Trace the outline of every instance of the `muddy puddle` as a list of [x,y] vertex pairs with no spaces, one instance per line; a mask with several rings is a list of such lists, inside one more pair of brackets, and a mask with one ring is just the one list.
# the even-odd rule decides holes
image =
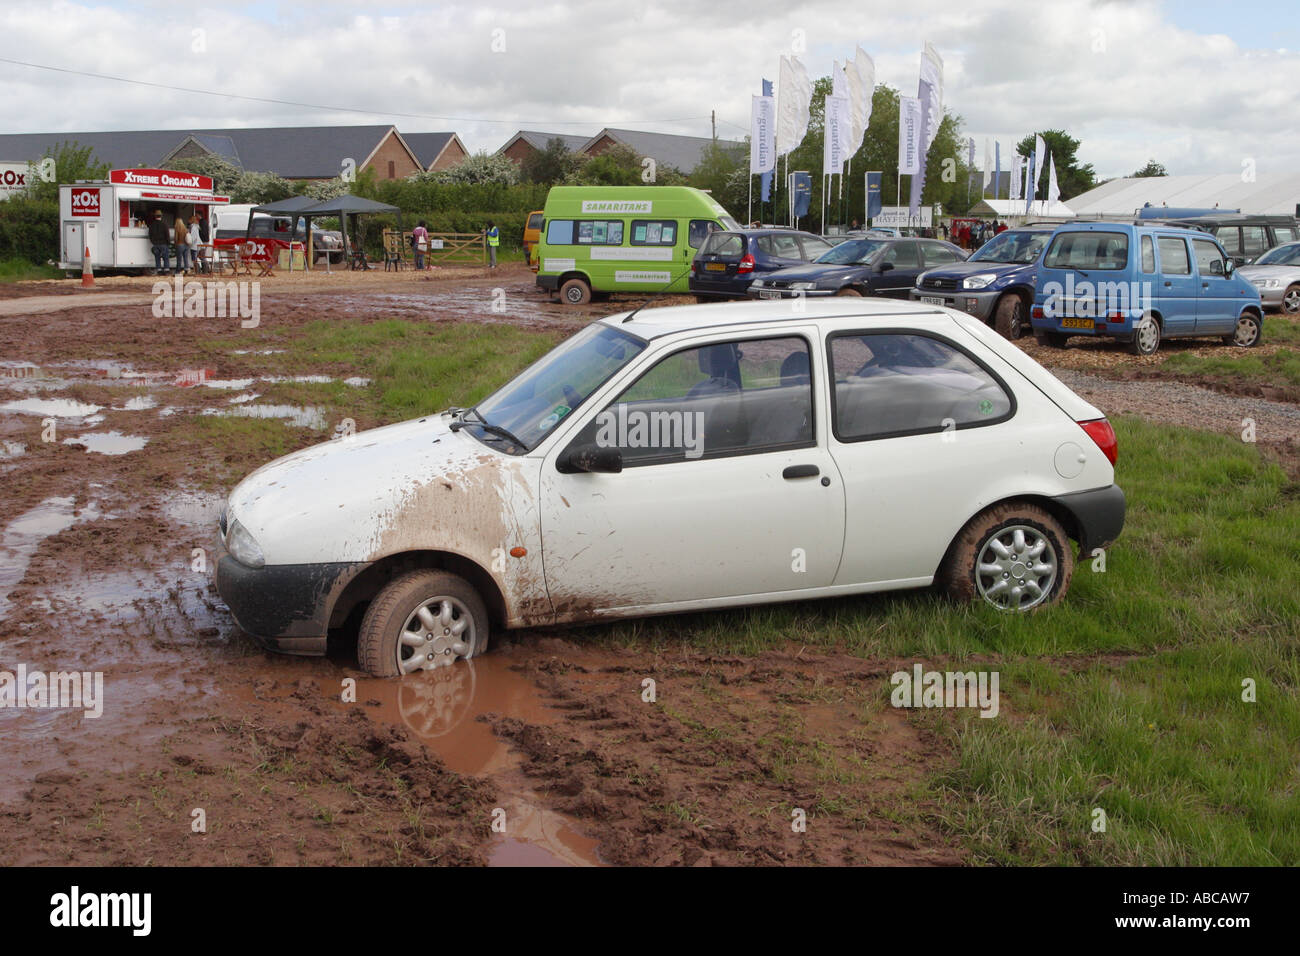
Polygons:
[[0,412],[7,412],[53,418],[71,421],[85,421],[101,411],[102,406],[81,402],[71,399],[37,398],[29,398],[9,401],[0,406]]
[[[491,778],[501,793],[499,809],[504,811],[504,832],[493,833],[489,862],[495,866],[602,866],[596,851],[597,841],[584,835],[579,825],[565,816],[542,807],[540,798],[519,771],[521,761],[508,742],[498,738],[480,716],[488,714],[514,718],[542,726],[557,722],[557,714],[545,705],[535,684],[511,668],[505,656],[489,656],[394,680],[356,677],[356,703],[343,703],[337,695],[328,699],[339,710],[362,706],[370,719],[402,728],[438,755],[450,771],[471,776]],[[288,697],[294,688],[277,685],[273,690],[254,691],[246,685],[235,685],[229,692],[246,701]],[[342,686],[343,671],[337,672],[337,683],[329,677],[321,681],[321,687]]]
[[48,497],[38,505],[13,519],[0,535],[0,621],[4,618],[11,606],[9,599],[14,589],[23,578],[36,550],[45,539],[66,531],[79,521],[97,519],[100,515],[97,504],[93,502],[78,512],[75,498],[71,496]]
[[142,436],[130,435],[115,431],[89,432],[75,437],[65,438],[62,444],[83,447],[89,452],[113,456],[125,454],[143,449],[148,444],[148,439]]
[[222,417],[245,417],[265,419],[280,419],[291,426],[321,430],[326,429],[327,421],[324,413],[320,408],[288,405],[237,404],[232,407],[218,409],[214,408],[204,408],[201,414]]

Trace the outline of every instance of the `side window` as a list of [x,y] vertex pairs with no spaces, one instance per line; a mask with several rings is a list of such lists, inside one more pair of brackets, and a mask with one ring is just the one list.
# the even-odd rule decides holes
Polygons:
[[1162,272],[1166,275],[1191,275],[1190,263],[1185,240],[1177,237],[1159,237],[1158,242]]
[[1290,242],[1295,241],[1297,237],[1297,231],[1294,227],[1284,226],[1274,227],[1274,241],[1273,245],[1278,245]]
[[897,268],[919,268],[921,264],[918,253],[918,244],[914,242],[895,242],[886,252],[881,262],[893,264]]
[[803,248],[803,258],[808,261],[813,261],[832,248],[831,244],[817,237],[811,236],[801,236],[799,239]]
[[800,248],[794,236],[787,235],[768,235],[759,237],[758,244],[760,251],[767,255],[780,258],[798,260],[802,258]]
[[1141,268],[1144,273],[1152,273],[1156,272],[1154,246],[1152,237],[1148,236],[1141,236]]
[[1231,226],[1217,226],[1214,231],[1216,236],[1230,256],[1241,256],[1241,239],[1239,227],[1235,225]]
[[694,219],[689,222],[688,243],[692,248],[700,249],[710,233],[721,228],[715,221],[709,220]]
[[677,232],[677,223],[671,220],[663,221],[634,220],[631,225],[631,245],[672,246],[676,244]]
[[1247,225],[1242,227],[1242,255],[1249,258],[1257,257],[1269,248],[1265,226],[1259,225]]
[[805,447],[814,443],[809,345],[802,337],[789,336],[708,345],[679,351],[659,361],[584,427],[572,443],[620,448],[625,468]]
[[926,242],[924,252],[927,267],[931,266],[952,263],[960,260],[956,253],[943,244],[936,242]]
[[622,245],[623,231],[624,223],[620,220],[583,220],[577,222],[576,243],[584,245]]
[[546,243],[552,245],[567,245],[573,243],[573,228],[574,224],[572,220],[559,220],[553,219],[546,223]]
[[1006,420],[1013,411],[1012,399],[992,373],[956,347],[940,340],[913,333],[856,333],[832,337],[830,345],[831,372],[834,378],[834,421],[836,438],[844,442],[977,427]]
[[1206,239],[1193,239],[1192,242],[1196,257],[1198,270],[1201,277],[1216,276],[1225,276],[1224,259],[1218,247],[1213,241]]

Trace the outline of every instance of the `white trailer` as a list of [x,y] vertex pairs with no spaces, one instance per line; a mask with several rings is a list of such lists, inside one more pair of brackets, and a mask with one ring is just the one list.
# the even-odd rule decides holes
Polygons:
[[170,230],[178,216],[187,221],[194,212],[206,219],[210,218],[213,207],[229,203],[229,197],[214,195],[212,178],[182,171],[154,169],[111,170],[107,181],[79,182],[60,186],[60,235],[59,268],[71,271],[80,271],[85,250],[89,249],[92,268],[97,270],[152,271],[154,258],[148,232],[148,223],[157,210]]

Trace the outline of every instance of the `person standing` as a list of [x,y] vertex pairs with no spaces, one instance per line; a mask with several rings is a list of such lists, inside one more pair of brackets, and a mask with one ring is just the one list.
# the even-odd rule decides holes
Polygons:
[[493,221],[489,221],[485,233],[487,241],[489,256],[490,268],[495,269],[497,266],[497,251],[499,244],[499,230]]
[[415,263],[415,269],[421,271],[426,268],[425,255],[428,248],[428,233],[425,223],[422,219],[412,233]]
[[162,218],[162,210],[155,210],[148,227],[148,232],[153,254],[155,259],[155,274],[164,274],[170,271],[170,238],[168,229]]
[[204,271],[200,268],[200,256],[202,243],[199,224],[201,219],[196,211],[190,216],[187,232],[187,242],[191,271],[196,272]]
[[173,239],[177,252],[177,274],[185,273],[190,269],[188,235],[188,227],[184,219],[178,213],[173,226]]

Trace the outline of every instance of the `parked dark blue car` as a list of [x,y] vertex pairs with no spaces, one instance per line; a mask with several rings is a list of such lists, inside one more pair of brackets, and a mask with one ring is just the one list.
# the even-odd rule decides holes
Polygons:
[[958,247],[940,240],[917,238],[854,238],[836,245],[812,263],[784,268],[752,282],[747,295],[752,298],[780,298],[830,296],[880,296],[906,299],[919,274],[927,268],[959,262],[965,259],[966,253]]
[[802,264],[815,259],[832,248],[832,244],[813,234],[797,230],[768,228],[733,231],[716,231],[708,236],[692,263],[689,289],[701,301],[712,299],[745,299],[750,282],[755,278],[789,266]]
[[1054,226],[1012,228],[995,236],[963,262],[929,270],[921,274],[910,294],[911,299],[964,311],[995,327],[1005,337],[1013,340],[1030,331],[1030,311],[1034,297],[1034,282],[1038,267]]

